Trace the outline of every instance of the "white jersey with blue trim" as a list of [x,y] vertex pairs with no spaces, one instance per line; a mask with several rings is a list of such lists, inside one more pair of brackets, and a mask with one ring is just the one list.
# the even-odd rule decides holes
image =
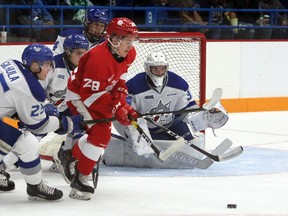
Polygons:
[[41,81],[39,81],[45,91],[47,99],[53,104],[56,106],[58,111],[61,112],[65,111],[68,108],[66,103],[65,100],[66,95],[68,78],[70,77],[71,71],[70,71],[68,66],[65,61],[64,58],[63,54],[59,54],[61,55],[54,56],[55,65],[55,69],[54,72],[48,74],[45,80]]
[[[145,72],[140,73],[135,76],[126,83],[131,101],[130,103],[128,97],[128,101],[140,114],[150,113],[154,113],[166,111],[176,111],[186,109],[197,106],[196,102],[194,101],[190,92],[188,83],[182,78],[176,74],[168,70],[163,86],[159,89],[153,86],[152,82],[149,82],[149,79]],[[154,128],[155,126],[149,124],[149,128]]]
[[24,123],[27,129],[35,133],[45,133],[50,132],[56,130],[59,126],[59,121],[57,117],[51,116],[46,115],[44,108],[45,93],[42,87],[31,71],[24,67],[21,62],[14,60],[8,60],[0,64],[0,117],[12,117],[15,115],[17,115],[22,123]]

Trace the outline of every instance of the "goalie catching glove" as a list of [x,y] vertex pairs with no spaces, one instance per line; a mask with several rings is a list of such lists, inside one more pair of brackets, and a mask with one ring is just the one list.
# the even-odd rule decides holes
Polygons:
[[193,132],[202,131],[208,128],[217,129],[225,125],[229,118],[227,111],[223,107],[220,102],[216,104],[214,108],[208,111],[204,111],[191,113],[186,117],[185,121],[190,124]]

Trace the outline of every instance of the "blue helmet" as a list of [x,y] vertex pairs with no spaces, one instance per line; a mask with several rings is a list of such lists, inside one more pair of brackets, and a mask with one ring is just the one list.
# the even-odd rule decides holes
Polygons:
[[89,46],[89,43],[87,39],[83,35],[77,34],[73,34],[68,36],[67,36],[64,41],[63,46],[64,50],[67,50],[72,51],[73,49],[77,49],[82,48],[86,50],[88,50]]
[[87,21],[90,22],[99,22],[107,24],[109,22],[108,11],[107,9],[96,9],[94,8],[87,11]]
[[33,62],[42,62],[49,61],[53,62],[53,54],[51,50],[46,46],[41,44],[33,43],[35,44],[28,45],[24,50],[22,54],[22,61],[24,66],[30,67]]

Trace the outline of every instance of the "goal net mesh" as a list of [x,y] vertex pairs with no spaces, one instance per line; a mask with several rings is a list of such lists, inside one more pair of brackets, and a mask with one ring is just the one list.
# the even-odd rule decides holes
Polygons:
[[139,41],[135,46],[137,53],[136,59],[135,60],[128,70],[128,79],[131,78],[137,74],[144,71],[144,62],[149,53],[153,51],[162,51],[166,57],[169,64],[169,71],[174,72],[179,75],[187,81],[189,85],[193,98],[201,104],[205,101],[205,73],[206,75],[205,66],[206,46],[205,42],[205,38],[202,34],[194,33],[185,34],[179,33],[165,33],[161,32],[161,33],[140,34]]

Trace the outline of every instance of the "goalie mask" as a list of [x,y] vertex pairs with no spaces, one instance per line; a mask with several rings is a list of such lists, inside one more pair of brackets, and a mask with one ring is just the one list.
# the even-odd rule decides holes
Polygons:
[[156,87],[160,87],[163,85],[164,79],[167,75],[167,73],[169,65],[164,54],[161,52],[151,52],[147,57],[145,63],[144,61],[144,66],[146,74],[147,74],[153,83]]

